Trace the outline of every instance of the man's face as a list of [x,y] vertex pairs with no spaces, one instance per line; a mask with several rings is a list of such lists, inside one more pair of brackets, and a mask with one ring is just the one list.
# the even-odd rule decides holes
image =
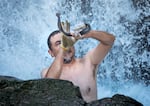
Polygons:
[[[61,39],[62,34],[60,33],[57,34],[51,37],[50,42],[51,40],[51,48],[52,46],[51,55],[55,57],[56,57],[58,53],[61,48],[60,49]],[[64,59],[68,59],[66,60],[73,58],[74,57],[74,53],[75,53],[74,47],[71,47],[69,50],[64,53]]]

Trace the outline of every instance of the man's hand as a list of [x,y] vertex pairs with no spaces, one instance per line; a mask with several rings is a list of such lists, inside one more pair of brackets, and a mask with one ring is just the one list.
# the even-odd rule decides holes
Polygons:
[[76,41],[84,38],[84,35],[79,34],[81,33],[75,32],[70,34],[72,35],[72,36]]
[[85,34],[88,34],[86,33],[90,32],[91,28],[89,24],[84,23],[80,25],[79,25],[74,28],[74,32],[73,36],[74,36],[76,40],[83,39]]

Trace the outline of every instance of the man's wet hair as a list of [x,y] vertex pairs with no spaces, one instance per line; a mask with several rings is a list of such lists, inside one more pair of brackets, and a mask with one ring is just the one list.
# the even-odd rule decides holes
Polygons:
[[52,50],[51,44],[51,40],[50,42],[52,36],[54,36],[59,33],[61,32],[58,30],[56,30],[52,32],[49,36],[47,40],[47,43],[50,50]]

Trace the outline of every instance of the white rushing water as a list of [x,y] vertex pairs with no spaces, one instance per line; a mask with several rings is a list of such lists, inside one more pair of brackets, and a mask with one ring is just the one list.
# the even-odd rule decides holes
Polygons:
[[[42,69],[50,65],[53,60],[48,54],[47,39],[48,35],[54,30],[57,29],[57,17],[55,16],[56,12],[60,12],[62,15],[62,20],[66,20],[70,21],[72,26],[76,25],[77,23],[84,22],[90,23],[91,27],[96,30],[101,30],[109,32],[115,35],[116,40],[111,50],[102,63],[99,67],[97,76],[98,84],[98,97],[101,98],[106,97],[110,97],[115,94],[120,93],[132,97],[140,102],[144,104],[144,106],[149,106],[150,102],[150,85],[149,87],[150,80],[150,30],[150,18],[149,20],[150,12],[150,4],[148,0],[105,0],[25,0],[0,0],[0,75],[14,76],[15,77],[26,80],[31,79],[40,78],[40,73]],[[75,46],[76,50],[76,57],[82,57],[87,51],[91,49],[99,43],[92,39],[84,39],[77,42]]]

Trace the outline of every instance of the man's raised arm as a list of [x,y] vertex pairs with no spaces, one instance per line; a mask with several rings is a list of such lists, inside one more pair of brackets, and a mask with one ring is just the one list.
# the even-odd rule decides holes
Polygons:
[[92,63],[93,64],[98,65],[104,58],[108,52],[111,48],[114,42],[115,38],[113,35],[106,32],[100,31],[95,31],[91,30],[90,32],[84,35],[84,38],[93,38],[99,41],[100,41],[100,42],[97,47],[92,50],[88,52],[86,56],[89,57]]

